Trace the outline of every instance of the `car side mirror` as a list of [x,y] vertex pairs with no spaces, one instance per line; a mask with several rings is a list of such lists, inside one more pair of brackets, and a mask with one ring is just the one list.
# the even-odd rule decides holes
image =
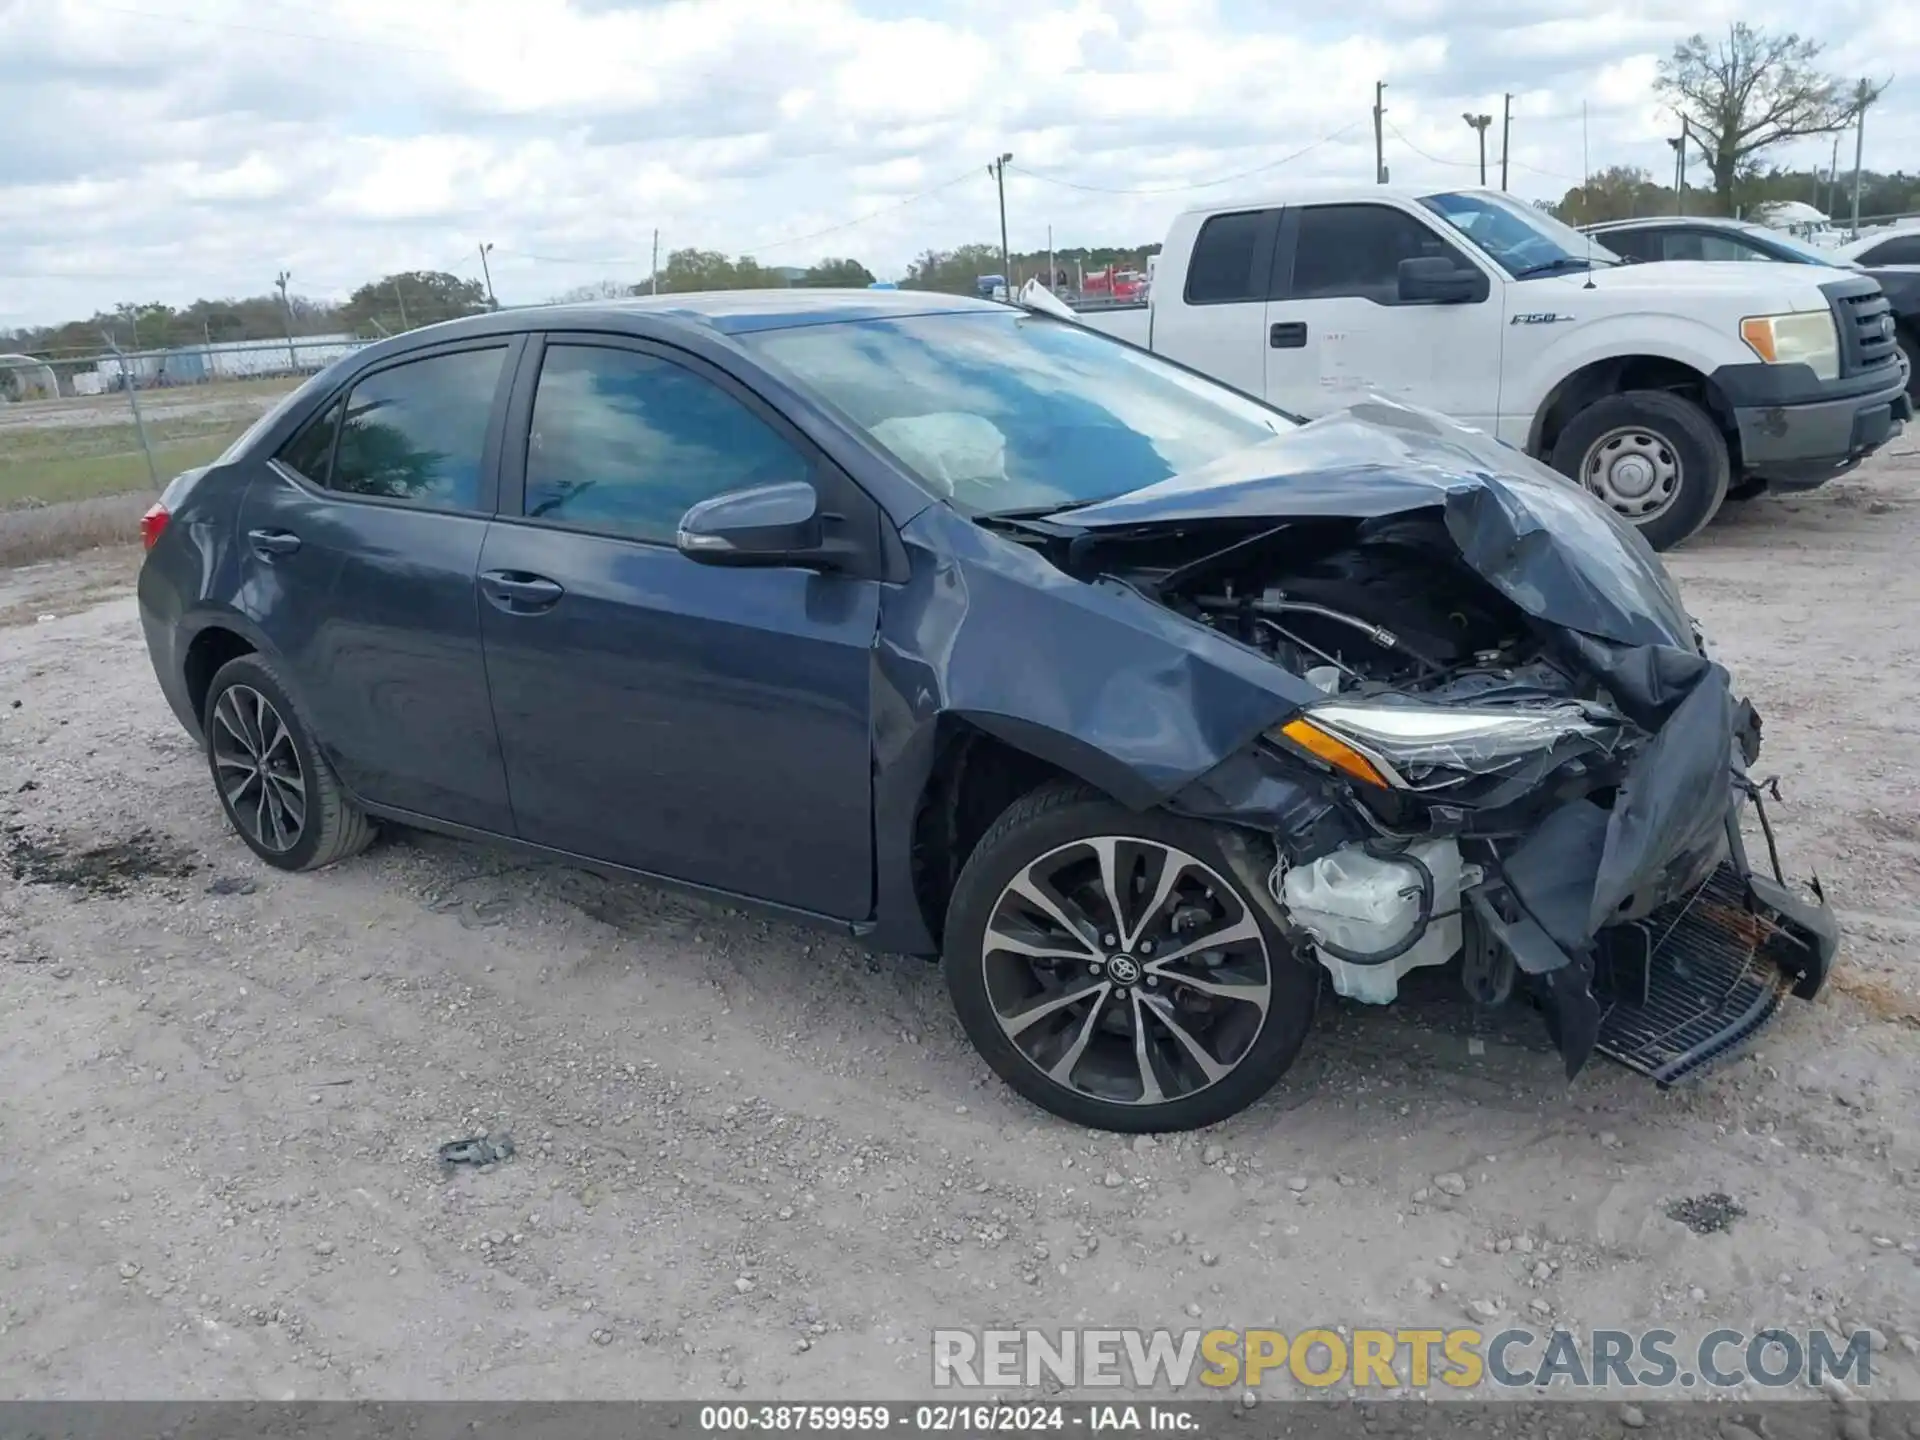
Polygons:
[[1398,300],[1407,303],[1468,303],[1486,300],[1491,290],[1485,274],[1473,267],[1460,265],[1445,256],[1424,256],[1400,261],[1397,268]]
[[814,486],[804,481],[791,481],[727,492],[697,503],[683,514],[676,533],[676,549],[690,560],[712,566],[827,568],[831,560],[824,542],[823,520]]

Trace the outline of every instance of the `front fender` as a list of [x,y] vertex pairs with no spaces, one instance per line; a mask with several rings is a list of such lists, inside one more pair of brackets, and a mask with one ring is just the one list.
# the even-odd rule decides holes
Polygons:
[[1503,431],[1523,426],[1532,451],[1545,406],[1571,376],[1597,363],[1640,357],[1669,361],[1708,377],[1718,366],[1755,359],[1730,325],[1726,330],[1702,320],[1647,312],[1610,316],[1550,337],[1545,348],[1526,364],[1503,395],[1502,409],[1513,425],[1503,425]]
[[1039,555],[980,529],[945,507],[936,505],[901,531],[912,561],[912,579],[883,592],[873,682],[878,944],[920,952],[931,947],[914,900],[911,871],[915,815],[936,759],[942,721],[959,721],[1073,776],[1135,810],[1160,805],[1321,693],[1256,652],[1190,622],[1116,582],[1085,583],[1064,574]]

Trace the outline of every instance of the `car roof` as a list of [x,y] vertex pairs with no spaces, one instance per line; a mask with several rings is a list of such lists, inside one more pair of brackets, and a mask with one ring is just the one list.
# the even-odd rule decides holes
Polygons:
[[1186,215],[1209,215],[1229,211],[1345,202],[1386,201],[1411,204],[1436,194],[1471,194],[1509,200],[1515,198],[1500,191],[1474,186],[1419,186],[1366,184],[1362,182],[1325,182],[1289,189],[1247,193],[1221,200],[1187,207],[1182,213]]
[[1012,308],[1001,303],[931,291],[785,288],[680,293],[511,308],[453,320],[407,332],[400,339],[439,341],[530,329],[623,328],[622,321],[650,321],[649,330],[700,329],[723,337],[809,325],[941,314],[1005,314]]
[[1580,228],[1594,233],[1680,225],[1729,230],[1751,233],[1765,228],[1748,222],[1722,217],[1672,215],[1640,217],[1599,222]]

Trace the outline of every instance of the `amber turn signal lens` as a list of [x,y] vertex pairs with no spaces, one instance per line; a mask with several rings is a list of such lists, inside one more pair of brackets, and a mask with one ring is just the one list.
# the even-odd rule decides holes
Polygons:
[[1282,727],[1280,733],[1300,747],[1335,768],[1365,783],[1389,789],[1389,783],[1366,757],[1340,738],[1316,727],[1304,719],[1297,719]]

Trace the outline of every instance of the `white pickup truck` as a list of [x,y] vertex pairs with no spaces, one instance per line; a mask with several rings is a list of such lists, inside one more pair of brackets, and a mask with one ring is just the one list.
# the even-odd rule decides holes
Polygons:
[[1081,322],[1161,354],[1311,420],[1373,393],[1439,411],[1540,458],[1588,487],[1663,550],[1702,529],[1726,499],[1775,488],[1809,488],[1851,468],[1899,433],[1912,412],[1889,305],[1873,279],[1791,264],[1626,263],[1595,240],[1498,191],[1423,192],[1372,187],[1292,193],[1256,203],[1194,209],[1173,220],[1146,305],[1081,314]]

